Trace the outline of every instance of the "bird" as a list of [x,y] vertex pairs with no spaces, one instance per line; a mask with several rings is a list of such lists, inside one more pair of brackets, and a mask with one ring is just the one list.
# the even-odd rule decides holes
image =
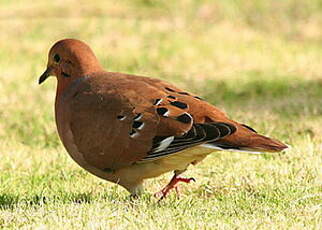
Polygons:
[[190,183],[195,178],[185,178],[180,175],[187,170],[189,165],[195,165],[205,159],[207,155],[217,151],[274,152],[285,150],[288,146],[277,140],[261,135],[249,126],[231,119],[222,111],[195,94],[188,92],[160,79],[123,73],[105,71],[92,50],[85,42],[71,38],[66,38],[58,41],[49,49],[47,68],[37,81],[40,85],[50,76],[56,76],[57,84],[55,103],[55,118],[58,134],[62,143],[72,159],[84,169],[98,177],[122,186],[134,197],[140,196],[144,191],[144,180],[157,177],[168,172],[174,172],[173,176],[168,184],[155,194],[161,201],[173,190],[178,191],[179,182]]

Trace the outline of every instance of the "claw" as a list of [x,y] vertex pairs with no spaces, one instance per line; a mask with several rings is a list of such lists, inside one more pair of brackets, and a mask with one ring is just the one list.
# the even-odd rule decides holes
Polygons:
[[196,180],[195,179],[191,177],[192,178],[186,178],[178,177],[175,175],[174,175],[170,182],[160,191],[154,194],[155,197],[160,199],[157,201],[159,202],[165,198],[166,198],[169,193],[172,189],[175,189],[178,197],[180,195],[178,185],[179,182],[189,183],[192,181],[196,182]]

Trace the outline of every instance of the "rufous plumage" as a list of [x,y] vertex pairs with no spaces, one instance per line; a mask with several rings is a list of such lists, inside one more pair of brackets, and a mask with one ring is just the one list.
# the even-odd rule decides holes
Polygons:
[[258,152],[278,152],[288,147],[279,141],[261,135],[248,126],[229,119],[222,111],[195,95],[180,89],[171,84],[158,79],[113,72],[108,72],[103,69],[90,47],[83,42],[75,39],[65,39],[56,42],[49,51],[47,69],[39,79],[39,84],[46,80],[48,76],[56,76],[58,82],[57,86],[55,106],[55,115],[58,134],[68,153],[84,169],[101,178],[118,184],[124,187],[134,196],[139,195],[143,189],[143,183],[145,179],[156,177],[170,171],[174,171],[174,176],[170,182],[159,194],[162,200],[172,188],[176,188],[178,181],[189,182],[194,179],[181,178],[179,175],[186,170],[188,166],[200,162],[210,153],[220,150],[228,150]]

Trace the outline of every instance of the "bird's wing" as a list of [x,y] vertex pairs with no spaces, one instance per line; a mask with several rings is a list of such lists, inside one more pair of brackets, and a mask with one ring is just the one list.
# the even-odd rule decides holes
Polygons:
[[[195,95],[181,90],[165,82],[155,79],[116,73],[101,73],[92,76],[81,82],[70,99],[70,125],[74,138],[74,142],[87,162],[100,169],[115,169],[138,162],[160,158],[200,144],[211,143],[212,146],[216,146],[234,134],[236,130],[242,128],[238,123],[228,119],[224,113]],[[254,133],[245,127],[246,132]],[[227,143],[234,144],[228,139]]]

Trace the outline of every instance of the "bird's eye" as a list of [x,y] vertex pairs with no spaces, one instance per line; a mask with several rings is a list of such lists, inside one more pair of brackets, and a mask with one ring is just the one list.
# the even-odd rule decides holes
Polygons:
[[58,54],[55,54],[54,56],[54,60],[57,64],[59,62],[61,58],[60,57]]

